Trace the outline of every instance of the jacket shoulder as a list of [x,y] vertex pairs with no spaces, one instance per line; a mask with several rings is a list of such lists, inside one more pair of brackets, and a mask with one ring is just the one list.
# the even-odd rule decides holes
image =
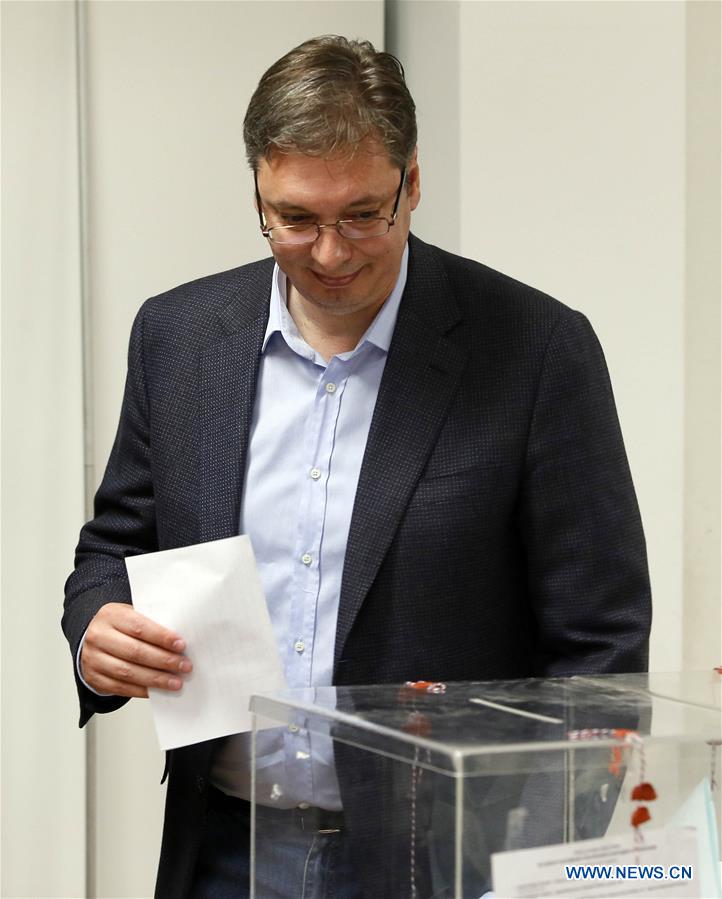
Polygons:
[[490,315],[513,316],[531,316],[555,322],[559,319],[575,313],[569,306],[544,292],[475,260],[452,253],[414,238],[413,245],[422,265],[428,263],[440,267],[465,319],[485,318]]

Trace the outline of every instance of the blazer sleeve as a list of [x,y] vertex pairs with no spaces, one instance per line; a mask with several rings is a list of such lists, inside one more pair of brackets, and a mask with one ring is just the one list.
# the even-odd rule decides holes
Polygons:
[[66,582],[62,627],[69,642],[80,703],[80,726],[84,725],[94,712],[107,712],[122,706],[128,699],[120,697],[101,697],[89,690],[78,678],[75,662],[80,642],[91,620],[103,605],[109,602],[132,602],[125,564],[126,556],[157,550],[154,494],[151,468],[150,415],[143,357],[144,309],[140,310],[132,328],[128,356],[128,369],[119,425],[104,477],[95,497],[93,519],[82,528],[75,556],[75,569]]
[[524,481],[520,501],[520,527],[527,558],[528,587],[537,631],[535,673],[539,676],[560,676],[589,672],[633,672],[647,670],[651,604],[645,540],[603,351],[587,319],[579,313],[566,309],[554,328],[546,348],[528,438]]

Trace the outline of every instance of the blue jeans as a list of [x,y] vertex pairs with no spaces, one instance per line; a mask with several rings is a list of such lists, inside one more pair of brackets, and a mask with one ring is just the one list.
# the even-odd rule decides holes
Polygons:
[[[267,818],[259,807],[255,894],[256,899],[362,899],[363,895],[350,856],[348,839],[343,829],[334,833],[319,833],[293,826],[292,813],[285,820],[283,813],[275,810]],[[220,801],[217,793],[209,806],[206,831],[194,875],[190,899],[248,899],[250,892],[250,805],[240,800]]]

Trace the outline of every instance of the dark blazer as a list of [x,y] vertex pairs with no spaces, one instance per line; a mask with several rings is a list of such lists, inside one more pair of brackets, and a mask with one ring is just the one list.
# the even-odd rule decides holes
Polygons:
[[[551,298],[478,263],[450,254],[411,237],[408,278],[371,425],[353,509],[339,605],[334,678],[336,684],[382,683],[421,679],[450,681],[644,670],[647,662],[650,597],[643,533],[602,350],[586,318]],[[95,517],[81,532],[74,571],[67,583],[63,624],[74,657],[90,618],[108,601],[130,601],[124,557],[236,535],[261,344],[267,322],[273,261],[269,259],[187,284],[145,302],[132,328],[126,389],[118,432],[95,504]],[[212,742],[172,752],[158,896],[184,897],[202,833]],[[92,714],[118,708],[125,700],[99,698],[79,684],[82,726]]]

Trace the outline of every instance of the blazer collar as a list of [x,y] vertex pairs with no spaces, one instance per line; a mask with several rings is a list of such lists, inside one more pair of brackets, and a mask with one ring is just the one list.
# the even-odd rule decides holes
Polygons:
[[231,302],[218,313],[219,339],[211,340],[201,352],[199,362],[199,460],[200,468],[199,525],[199,540],[203,542],[232,536],[238,533],[241,497],[262,341],[268,317],[273,259],[267,259],[240,269],[237,289]]
[[246,329],[260,317],[264,318],[264,328],[268,318],[268,314],[273,270],[275,262],[272,256],[238,269],[239,279],[237,289],[231,301],[218,312],[218,323],[225,334],[230,335]]

